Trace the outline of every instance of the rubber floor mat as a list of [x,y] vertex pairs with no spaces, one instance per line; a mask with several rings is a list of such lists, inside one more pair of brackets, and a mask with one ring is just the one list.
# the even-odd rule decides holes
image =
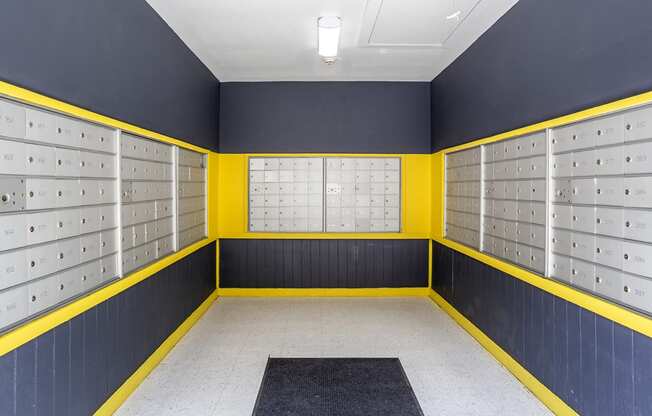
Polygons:
[[423,413],[398,358],[269,358],[252,416],[369,416],[422,416]]

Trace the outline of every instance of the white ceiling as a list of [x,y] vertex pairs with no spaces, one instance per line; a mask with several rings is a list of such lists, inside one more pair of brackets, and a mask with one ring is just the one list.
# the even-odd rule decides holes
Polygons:
[[[236,81],[430,81],[451,63],[508,10],[519,0],[234,0],[146,0],[214,74],[223,82]],[[317,18],[324,15],[337,15],[343,19],[340,59],[335,65],[325,65],[317,56]]]

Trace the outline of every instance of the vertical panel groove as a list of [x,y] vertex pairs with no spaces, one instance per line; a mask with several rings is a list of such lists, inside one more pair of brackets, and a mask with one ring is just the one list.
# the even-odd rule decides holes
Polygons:
[[[428,287],[428,240],[282,240],[226,239],[220,241],[220,271],[221,287],[228,288],[355,288],[404,287]],[[255,253],[256,261],[250,261],[251,254]]]

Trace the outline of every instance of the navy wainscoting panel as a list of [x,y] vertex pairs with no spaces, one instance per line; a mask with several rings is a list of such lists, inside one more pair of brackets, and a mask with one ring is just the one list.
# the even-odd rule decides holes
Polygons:
[[219,82],[150,6],[143,0],[59,0],[50,2],[38,0],[3,0],[0,16],[0,39],[12,39],[3,46],[0,62],[0,79],[90,110],[216,151],[218,141]]
[[292,152],[345,153],[430,153],[430,84],[426,82],[235,82],[221,84],[220,99],[220,153]]
[[220,244],[220,288],[333,288],[428,287],[428,240],[332,240],[320,239],[306,240],[284,239],[221,239]]
[[493,25],[456,60],[432,81],[432,151],[437,150],[509,130],[643,92],[652,89],[652,54],[648,52],[652,40],[652,2],[648,0],[603,0],[581,1],[553,0],[521,0]]
[[216,244],[212,243],[169,266],[158,273],[16,349],[0,357],[0,416],[52,415],[80,416],[93,414],[110,396],[215,289]]
[[443,245],[433,240],[432,288],[515,359],[541,382],[580,414],[589,416],[596,415],[615,416],[652,415],[652,339],[535,287]]

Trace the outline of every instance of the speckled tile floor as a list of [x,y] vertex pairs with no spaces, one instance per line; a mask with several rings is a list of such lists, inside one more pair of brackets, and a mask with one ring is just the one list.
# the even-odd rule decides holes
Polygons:
[[268,356],[281,357],[399,357],[425,415],[550,415],[550,411],[458,325],[427,298],[220,298],[140,386],[115,414],[124,416],[203,415],[251,415]]

